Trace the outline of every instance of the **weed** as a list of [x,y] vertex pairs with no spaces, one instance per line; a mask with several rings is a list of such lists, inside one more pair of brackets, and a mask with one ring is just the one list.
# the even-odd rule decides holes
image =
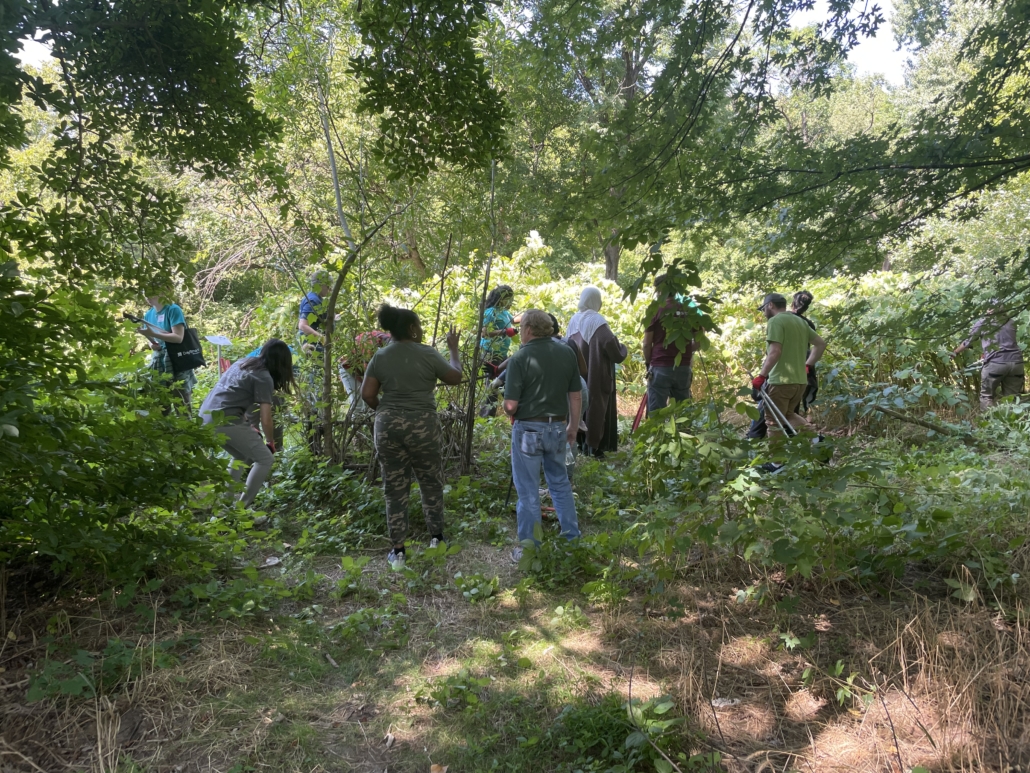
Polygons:
[[550,621],[550,625],[555,628],[566,631],[581,628],[586,628],[590,626],[589,620],[578,605],[569,602],[564,605],[556,607],[553,615]]
[[427,683],[416,692],[415,697],[417,702],[442,708],[445,710],[458,709],[465,711],[477,711],[481,705],[480,691],[490,685],[492,680],[488,677],[474,677],[466,667],[456,673]]
[[455,584],[464,598],[471,603],[476,603],[493,597],[498,588],[499,582],[497,577],[487,578],[481,574],[464,575],[460,571],[454,575]]
[[340,567],[345,576],[338,580],[331,594],[334,598],[341,599],[350,595],[360,595],[365,589],[362,579],[363,569],[371,559],[366,556],[355,558],[348,556],[342,556]]
[[178,662],[172,651],[181,641],[177,639],[170,639],[139,648],[119,639],[110,639],[102,651],[94,652],[78,649],[68,654],[62,644],[51,642],[47,647],[47,658],[44,666],[31,677],[27,697],[30,702],[61,696],[94,698],[113,693],[123,684],[139,676],[146,668],[155,669],[169,668]]
[[396,649],[405,646],[408,640],[408,616],[398,610],[400,606],[406,604],[406,597],[402,594],[393,594],[391,601],[383,608],[362,608],[348,615],[342,620],[327,627],[326,633],[332,639],[346,640],[359,639],[368,643],[376,642],[378,649]]

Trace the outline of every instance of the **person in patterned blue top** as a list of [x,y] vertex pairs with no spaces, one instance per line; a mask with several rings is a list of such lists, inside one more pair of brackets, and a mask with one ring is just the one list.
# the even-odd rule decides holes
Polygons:
[[147,294],[146,299],[151,307],[145,313],[143,319],[146,324],[137,331],[149,340],[152,351],[150,368],[160,373],[168,374],[172,380],[170,388],[182,401],[189,410],[192,391],[197,382],[193,370],[184,371],[174,374],[165,342],[181,343],[185,333],[186,322],[182,309],[175,303],[165,303],[162,296],[157,294]]
[[510,311],[514,296],[514,291],[510,286],[500,285],[489,294],[486,300],[481,335],[480,348],[485,361],[497,364],[507,358],[511,343],[511,339],[515,334],[514,326],[518,320]]
[[[485,379],[488,383],[497,378],[500,372],[499,366],[508,358],[512,339],[517,333],[514,325],[520,321],[522,315],[514,316],[510,310],[514,297],[514,290],[508,285],[499,285],[490,292],[486,299],[480,343],[482,369]],[[496,414],[497,393],[488,391],[485,402],[480,408],[480,416],[491,416]]]

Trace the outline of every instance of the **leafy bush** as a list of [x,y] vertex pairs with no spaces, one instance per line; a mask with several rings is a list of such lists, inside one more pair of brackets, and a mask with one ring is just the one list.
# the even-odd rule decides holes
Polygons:
[[271,515],[284,534],[296,540],[293,551],[300,555],[340,554],[355,547],[377,542],[386,535],[385,509],[380,488],[368,485],[362,477],[327,460],[314,457],[306,445],[291,447],[275,467],[268,487],[258,500],[259,506]]

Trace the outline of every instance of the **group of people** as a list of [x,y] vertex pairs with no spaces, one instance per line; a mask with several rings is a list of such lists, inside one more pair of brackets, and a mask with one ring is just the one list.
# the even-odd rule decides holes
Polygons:
[[[511,554],[518,561],[523,545],[536,541],[541,517],[541,470],[552,500],[562,536],[572,541],[580,533],[568,462],[574,450],[601,458],[618,446],[615,366],[629,355],[601,313],[603,294],[596,286],[585,287],[563,337],[556,316],[535,308],[513,314],[514,289],[503,284],[488,294],[480,332],[480,366],[493,388],[503,391],[503,411],[511,420],[511,464],[513,485],[517,492],[517,533],[520,544]],[[382,473],[391,548],[387,559],[395,570],[404,565],[411,483],[417,479],[431,547],[444,541],[444,484],[441,429],[434,393],[438,382],[456,386],[463,378],[457,330],[447,332],[448,359],[423,341],[424,331],[416,312],[383,304],[378,311],[379,330],[358,334],[355,353],[341,360],[341,377],[350,396],[374,412],[374,442]],[[226,370],[204,400],[199,412],[205,424],[214,424],[226,450],[238,463],[230,466],[235,481],[250,467],[240,501],[249,507],[270,473],[281,436],[273,425],[273,408],[295,381],[294,348],[274,337]],[[766,318],[766,355],[751,385],[761,413],[747,434],[780,443],[785,434],[815,433],[803,414],[818,394],[816,367],[828,345],[806,314],[814,298],[809,291],[799,291],[788,308],[785,296],[769,292],[758,309]],[[646,405],[649,414],[691,397],[697,309],[690,300],[664,290],[664,276],[655,281],[658,309],[645,330],[641,348],[648,375]],[[1002,397],[1023,393],[1023,361],[1013,318],[994,308],[953,352],[957,356],[979,338],[984,348],[981,401],[986,408]],[[153,350],[151,368],[171,373],[165,342],[181,342],[187,324],[181,308],[152,293],[141,331]],[[302,351],[322,350],[328,278],[318,272],[300,306],[298,331]],[[192,371],[173,374],[172,388],[188,407],[195,378]],[[511,341],[518,335],[521,346],[511,355]],[[775,473],[782,465],[768,463],[762,469]]]

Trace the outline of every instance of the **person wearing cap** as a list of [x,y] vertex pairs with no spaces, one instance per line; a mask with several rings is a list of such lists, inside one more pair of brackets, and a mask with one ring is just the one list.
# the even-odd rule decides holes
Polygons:
[[[752,381],[752,388],[760,392],[765,385],[766,399],[774,404],[781,415],[787,417],[793,427],[798,431],[811,429],[809,422],[796,412],[802,401],[808,384],[808,372],[821,358],[826,348],[826,343],[807,322],[798,315],[787,313],[787,300],[782,294],[770,293],[765,296],[759,309],[767,318],[766,338],[768,346],[766,356],[759,373]],[[784,432],[774,420],[769,423],[769,435],[771,439],[779,439]]]
[[974,339],[980,338],[983,354],[981,376],[980,405],[984,410],[997,404],[999,390],[1002,398],[1021,395],[1024,391],[1025,379],[1023,354],[1018,343],[1015,320],[1002,310],[991,308],[986,317],[977,320],[968,338],[953,351],[953,356],[957,356],[969,348]]
[[[542,466],[563,536],[570,541],[580,536],[572,489],[565,466],[566,453],[575,442],[581,410],[581,377],[577,357],[571,348],[553,338],[554,324],[543,310],[531,309],[524,313],[521,328],[521,346],[508,363],[503,405],[505,413],[513,418],[511,453],[513,483],[518,494],[517,513],[517,535],[520,543],[536,542],[535,530],[541,516],[539,483]],[[515,547],[511,558],[517,562],[522,556],[522,547]]]

